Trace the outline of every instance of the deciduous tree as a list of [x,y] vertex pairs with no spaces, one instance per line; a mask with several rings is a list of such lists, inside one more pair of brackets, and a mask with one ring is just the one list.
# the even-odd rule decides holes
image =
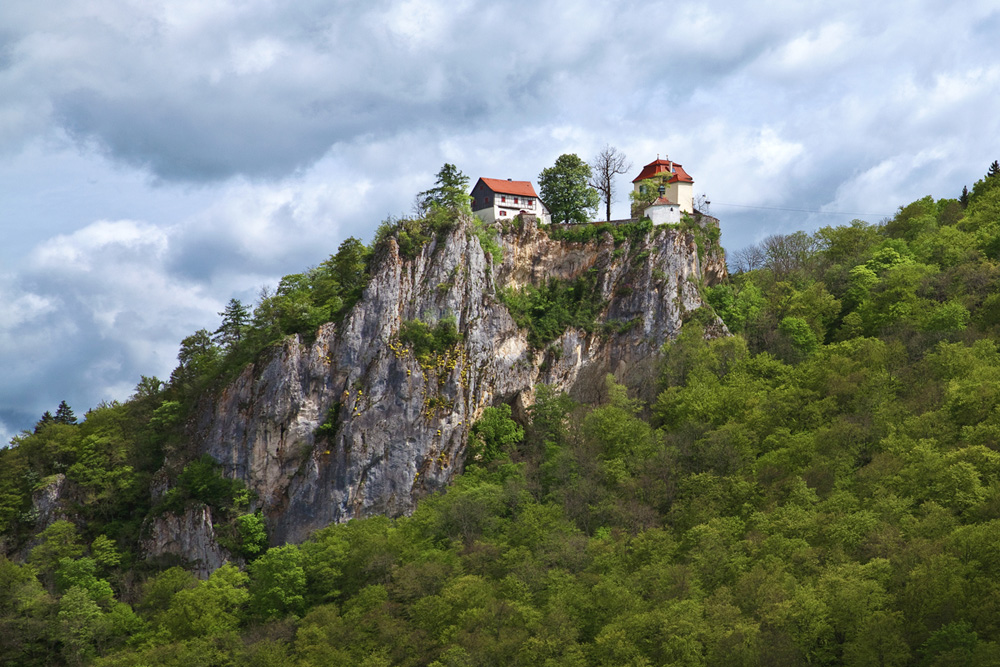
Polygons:
[[589,216],[595,213],[600,200],[597,191],[587,184],[591,176],[591,167],[575,154],[562,154],[556,161],[553,167],[546,168],[538,175],[538,181],[541,192],[541,197],[551,214],[553,222],[569,223],[573,222],[582,223],[588,222]]
[[614,177],[619,174],[624,174],[633,167],[624,154],[614,147],[606,145],[590,163],[591,175],[588,184],[597,191],[606,208],[606,220],[611,221],[611,205],[615,198]]

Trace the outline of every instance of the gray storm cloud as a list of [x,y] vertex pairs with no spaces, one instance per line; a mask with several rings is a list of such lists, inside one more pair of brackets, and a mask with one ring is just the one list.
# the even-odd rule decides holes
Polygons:
[[564,152],[590,157],[607,142],[623,150],[637,166],[666,153],[684,164],[723,222],[723,243],[734,250],[766,235],[848,222],[855,213],[887,214],[920,196],[953,197],[981,176],[1000,150],[1000,14],[991,0],[966,2],[959,11],[908,2],[774,2],[765,6],[716,1],[692,3],[379,0],[375,2],[171,0],[135,3],[73,0],[0,5],[0,316],[0,429],[13,432],[65,398],[80,412],[102,400],[126,397],[139,376],[170,373],[179,340],[199,327],[215,327],[218,312],[232,295],[251,300],[260,286],[324,260],[347,235],[370,239],[381,218],[404,213],[445,160],[472,176],[532,179]]

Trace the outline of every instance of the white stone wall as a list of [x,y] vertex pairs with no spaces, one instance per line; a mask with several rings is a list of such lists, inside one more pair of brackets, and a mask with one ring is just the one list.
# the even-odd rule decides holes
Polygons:
[[680,206],[675,204],[666,205],[662,204],[647,207],[644,211],[644,215],[649,218],[655,224],[672,224],[679,223],[681,219],[681,213]]

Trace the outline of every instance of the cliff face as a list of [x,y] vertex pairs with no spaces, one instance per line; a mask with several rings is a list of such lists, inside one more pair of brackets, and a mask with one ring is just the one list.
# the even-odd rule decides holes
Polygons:
[[[639,243],[625,241],[616,246],[610,235],[589,244],[553,241],[530,220],[499,237],[505,259],[495,266],[466,221],[458,223],[445,237],[429,243],[414,260],[401,257],[393,241],[374,260],[371,280],[361,300],[341,325],[326,324],[310,346],[293,336],[255,364],[199,411],[192,433],[198,449],[220,461],[226,474],[242,480],[257,493],[273,543],[297,542],[322,525],[374,514],[402,515],[412,510],[419,497],[444,487],[461,468],[469,429],[486,406],[509,401],[522,409],[533,402],[533,385],[544,382],[585,400],[594,397],[608,371],[640,392],[651,393],[653,360],[661,345],[679,331],[682,313],[702,306],[697,285],[725,265],[702,266],[692,235],[658,228]],[[550,278],[574,279],[592,269],[596,272],[595,302],[606,302],[601,321],[632,325],[612,327],[620,332],[590,334],[571,328],[544,351],[534,351],[497,295],[500,288],[542,284]],[[454,315],[463,338],[460,344],[424,366],[397,337],[402,322],[415,319],[431,322]],[[316,436],[318,426],[333,422],[332,436]]]

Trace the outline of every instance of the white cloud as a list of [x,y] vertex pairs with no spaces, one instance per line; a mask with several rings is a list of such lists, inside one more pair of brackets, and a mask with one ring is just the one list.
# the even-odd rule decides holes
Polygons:
[[18,433],[9,427],[7,425],[4,421],[0,420],[0,448],[6,447],[9,443],[12,437]]
[[[5,242],[0,251],[0,362],[6,370],[0,412],[7,425],[68,399],[83,408],[132,386],[139,375],[169,372],[180,339],[199,327],[212,327],[229,297],[251,298],[259,285],[323,260],[349,234],[368,240],[384,216],[408,212],[415,192],[428,188],[442,162],[453,162],[470,175],[534,179],[563,152],[589,158],[607,142],[625,151],[637,169],[660,153],[681,162],[712,200],[768,209],[712,208],[723,220],[725,243],[733,249],[768,233],[849,220],[774,210],[888,210],[925,194],[954,197],[997,157],[991,137],[1000,136],[999,14],[991,0],[973,0],[957,12],[899,1],[819,3],[777,0],[766,7],[733,2],[678,3],[458,0],[446,6],[427,0],[274,3],[270,0],[67,0],[56,13],[42,3],[0,3],[0,194]],[[625,192],[634,173],[620,178],[621,197],[612,214],[626,215]]]
[[848,26],[840,22],[834,22],[796,37],[771,53],[767,58],[778,68],[787,72],[814,72],[834,67],[848,59],[850,44],[854,35]]

